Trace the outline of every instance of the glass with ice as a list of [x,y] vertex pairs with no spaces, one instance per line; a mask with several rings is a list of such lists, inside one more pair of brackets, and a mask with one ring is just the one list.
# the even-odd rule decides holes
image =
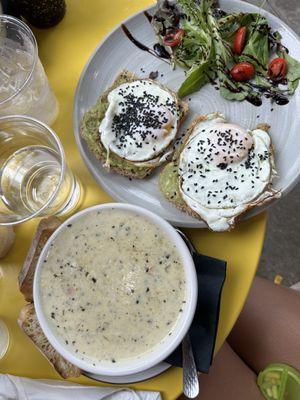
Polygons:
[[38,50],[36,40],[32,32],[28,26],[20,20],[10,16],[4,15],[0,15],[0,115],[8,115],[19,114],[28,115],[37,118],[50,126],[54,122],[58,114],[58,104],[54,94],[50,86],[43,67],[38,56]]

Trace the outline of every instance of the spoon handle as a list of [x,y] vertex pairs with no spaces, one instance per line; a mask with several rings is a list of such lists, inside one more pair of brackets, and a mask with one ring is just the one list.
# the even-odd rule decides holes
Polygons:
[[189,249],[192,256],[196,253],[197,253],[197,251],[193,244],[192,243],[188,238],[180,229],[176,228],[177,233],[180,235],[186,244],[188,248]]
[[199,393],[199,380],[197,371],[194,358],[189,335],[188,333],[183,340],[182,344],[183,362],[183,389],[184,395],[188,398],[195,398]]

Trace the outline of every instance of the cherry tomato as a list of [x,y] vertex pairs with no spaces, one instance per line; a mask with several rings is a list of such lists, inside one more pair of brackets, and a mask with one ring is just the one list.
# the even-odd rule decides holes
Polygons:
[[286,77],[286,75],[288,67],[286,60],[283,58],[279,57],[272,60],[269,65],[268,74],[271,79],[276,82],[281,81]]
[[251,63],[247,62],[243,62],[239,63],[234,66],[233,67],[230,72],[231,76],[234,80],[238,82],[242,82],[247,81],[253,78],[255,73],[255,69],[254,67]]
[[233,44],[233,49],[234,53],[239,55],[242,53],[245,46],[247,29],[246,28],[245,26],[242,26],[236,31]]
[[183,29],[179,29],[173,33],[167,34],[163,39],[163,43],[167,46],[173,47],[178,45],[181,43],[183,35],[184,35],[184,31]]

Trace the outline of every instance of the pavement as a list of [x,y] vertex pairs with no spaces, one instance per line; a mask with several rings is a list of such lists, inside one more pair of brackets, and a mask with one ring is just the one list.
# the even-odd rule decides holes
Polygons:
[[269,208],[267,230],[263,251],[257,273],[260,276],[273,280],[276,275],[281,275],[283,278],[282,284],[288,286],[300,281],[300,185],[298,185],[291,193]]
[[[269,208],[267,230],[263,251],[257,273],[260,276],[265,277],[273,281],[276,275],[281,275],[283,278],[282,284],[288,286],[300,281],[300,184],[298,184],[291,193]],[[269,0],[282,19],[293,29],[300,35],[300,0]],[[300,110],[295,110],[295,112],[300,112]]]

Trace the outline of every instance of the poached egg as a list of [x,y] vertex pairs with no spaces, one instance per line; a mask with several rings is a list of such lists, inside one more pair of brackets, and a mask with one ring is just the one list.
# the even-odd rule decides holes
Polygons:
[[222,114],[214,113],[194,124],[189,137],[180,154],[178,166],[179,176],[179,185],[181,196],[190,209],[200,216],[213,231],[224,231],[230,229],[234,224],[237,217],[251,207],[257,204],[262,203],[276,194],[269,186],[275,173],[271,141],[267,132],[261,129],[246,130],[239,126],[228,122]]
[[180,116],[179,106],[176,96],[155,82],[147,79],[141,79],[129,83],[125,83],[112,90],[108,95],[108,101],[109,105],[104,118],[99,127],[99,132],[101,141],[107,152],[107,163],[109,163],[109,152],[113,152],[122,158],[135,163],[147,162],[159,158],[164,152],[173,142],[176,137]]

